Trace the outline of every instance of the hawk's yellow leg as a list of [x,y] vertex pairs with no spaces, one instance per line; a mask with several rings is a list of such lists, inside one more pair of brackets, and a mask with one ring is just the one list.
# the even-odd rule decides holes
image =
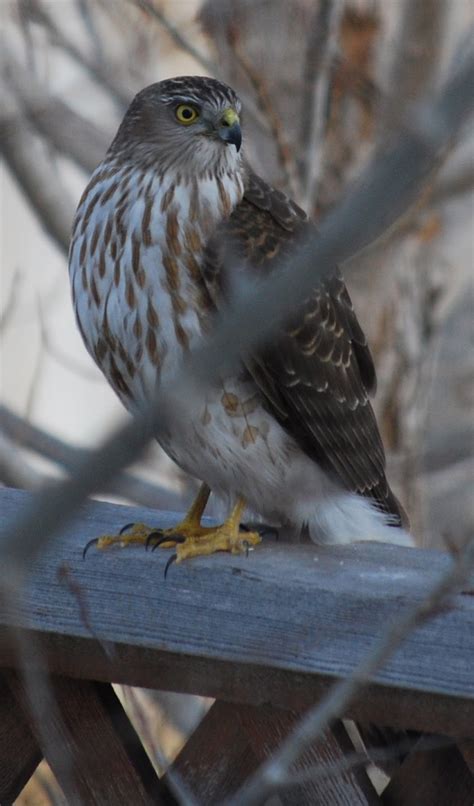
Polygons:
[[237,554],[245,551],[262,541],[258,533],[240,530],[240,521],[246,503],[240,497],[228,518],[222,525],[215,527],[205,527],[201,525],[201,519],[210,494],[210,488],[204,483],[182,522],[173,527],[163,530],[149,527],[142,523],[136,523],[128,532],[117,535],[104,535],[89,543],[85,548],[84,554],[90,545],[95,544],[100,550],[115,545],[125,546],[136,543],[167,548],[176,546],[176,562],[192,557],[206,555],[221,551]]
[[245,531],[240,529],[241,516],[245,508],[245,499],[239,498],[226,521],[220,526],[207,528],[203,534],[190,535],[176,545],[176,563],[192,557],[208,555],[221,551],[237,554],[242,553],[261,542],[261,536],[255,532]]

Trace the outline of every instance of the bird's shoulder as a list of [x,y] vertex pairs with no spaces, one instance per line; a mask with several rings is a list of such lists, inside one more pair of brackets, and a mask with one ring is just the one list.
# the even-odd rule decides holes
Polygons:
[[[297,240],[311,233],[317,237],[316,226],[293,200],[283,192],[271,186],[251,170],[247,168],[242,201],[237,204],[229,218],[221,223],[208,243],[203,263],[204,278],[216,304],[236,285],[239,273],[264,276],[270,274],[279,261],[288,260],[291,268],[291,259]],[[314,353],[322,358],[333,355],[338,362],[341,355],[346,363],[351,352],[358,367],[362,387],[361,394],[374,394],[376,386],[376,373],[366,338],[355,314],[350,296],[340,271],[335,265],[323,280],[316,281],[313,292],[289,317],[279,334],[286,343],[292,343],[299,353],[308,343],[314,345]]]

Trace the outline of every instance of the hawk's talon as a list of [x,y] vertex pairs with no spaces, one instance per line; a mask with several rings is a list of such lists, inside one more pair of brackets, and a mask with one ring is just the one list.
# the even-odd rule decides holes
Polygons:
[[168,560],[165,567],[164,572],[164,578],[166,581],[167,574],[169,569],[173,563],[177,562],[177,554],[173,553]]
[[120,530],[118,534],[121,536],[122,535],[131,528],[135,526],[135,522],[131,522],[123,526]]
[[[171,534],[166,534],[161,531],[161,533],[155,532],[150,534],[147,540],[147,545],[146,547],[148,551],[150,538],[158,535],[158,536],[153,545],[151,551],[154,552],[156,548],[166,543],[173,544],[184,543],[187,538],[183,535],[178,533],[170,535]],[[170,545],[169,547],[174,547]]]
[[99,541],[100,538],[94,538],[90,540],[89,540],[85,546],[84,547],[82,552],[82,556],[83,560],[85,560],[88,550],[94,545],[98,545]]
[[145,550],[147,551],[149,550],[151,541],[157,539],[159,541],[163,534],[162,530],[154,530],[152,531],[151,531],[146,540],[145,545]]

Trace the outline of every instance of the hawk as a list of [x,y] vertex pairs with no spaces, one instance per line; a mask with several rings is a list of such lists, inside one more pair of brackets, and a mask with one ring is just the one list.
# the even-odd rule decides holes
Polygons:
[[[269,276],[277,261],[285,257],[289,267],[295,241],[315,227],[296,203],[261,179],[245,160],[241,147],[241,102],[233,89],[216,79],[201,77],[177,77],[145,87],[133,100],[104,159],[94,173],[77,208],[70,250],[69,268],[76,319],[86,347],[127,409],[135,414],[147,405],[158,385],[170,382],[184,355],[211,333],[216,314],[231,295],[239,272]],[[157,542],[176,546],[177,559],[224,550],[236,553],[260,541],[258,533],[240,530],[240,521],[246,505],[266,522],[307,528],[315,542],[346,542],[371,539],[403,541],[405,516],[386,479],[384,450],[369,396],[376,390],[374,363],[341,275],[336,271],[322,281],[265,346],[243,359],[239,370],[209,388],[193,402],[192,415],[155,434],[162,447],[183,469],[203,482],[197,498],[181,525],[160,535]],[[229,497],[230,515],[220,527],[202,527],[201,518],[211,490]],[[139,524],[129,535],[100,538],[99,546],[126,541],[145,541],[151,532]]]

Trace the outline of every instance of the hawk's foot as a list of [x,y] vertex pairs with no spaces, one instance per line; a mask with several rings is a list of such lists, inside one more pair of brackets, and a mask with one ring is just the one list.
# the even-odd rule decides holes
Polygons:
[[[175,562],[180,562],[186,559],[199,556],[206,556],[221,551],[236,554],[246,553],[263,540],[258,533],[241,530],[237,525],[236,529],[227,521],[220,526],[210,529],[207,535],[199,536],[190,536],[177,541]],[[160,542],[160,547],[167,546],[166,542]]]
[[174,539],[176,543],[176,552],[168,562],[167,569],[172,562],[181,562],[186,559],[199,556],[206,556],[221,551],[236,554],[246,553],[263,540],[259,533],[241,527],[240,518],[245,505],[240,498],[237,504],[232,511],[229,517],[222,525],[215,527],[200,527],[200,533],[189,532],[187,535],[179,534],[177,527],[174,536],[168,533],[172,530],[166,530],[155,542],[153,548],[169,546],[169,538]]
[[178,541],[189,536],[199,537],[213,530],[209,527],[202,527],[200,522],[211,491],[204,483],[200,489],[197,496],[183,520],[174,527],[165,530],[154,527],[150,527],[143,523],[131,523],[123,527],[117,535],[103,535],[88,542],[83,551],[84,558],[90,547],[94,546],[101,550],[114,546],[125,547],[135,544],[145,545],[147,548],[152,541],[157,542],[164,548],[174,547]]
[[83,550],[84,559],[89,549],[93,546],[100,550],[107,549],[114,546],[123,548],[135,544],[146,545],[149,535],[156,533],[156,529],[148,526],[142,523],[131,523],[121,529],[119,533],[114,535],[102,535],[89,541]]
[[228,518],[221,526],[205,527],[200,523],[210,492],[206,485],[202,485],[197,497],[184,519],[175,526],[167,529],[151,528],[142,523],[128,524],[116,535],[104,535],[88,542],[83,551],[83,557],[92,545],[99,549],[106,549],[112,546],[124,547],[133,544],[140,544],[154,549],[176,547],[176,552],[169,560],[166,569],[174,562],[180,562],[191,557],[206,556],[221,551],[235,554],[246,553],[260,542],[268,527],[263,527],[260,534],[256,531],[251,531],[248,526],[241,525],[240,521],[245,505],[244,499],[239,499]]

